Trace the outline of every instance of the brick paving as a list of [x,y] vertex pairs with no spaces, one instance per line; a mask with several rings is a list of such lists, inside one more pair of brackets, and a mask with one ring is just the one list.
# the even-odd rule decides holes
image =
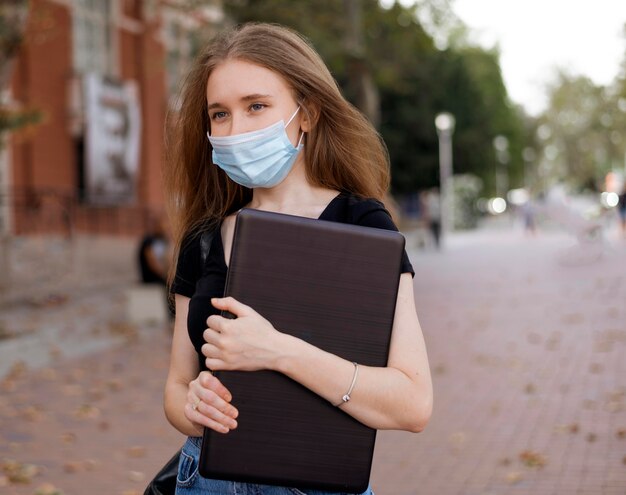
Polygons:
[[[626,494],[626,242],[611,232],[603,245],[577,246],[565,234],[545,233],[531,239],[514,230],[491,230],[456,235],[443,252],[417,251],[411,253],[416,273],[416,302],[428,348],[435,389],[434,415],[424,433],[379,432],[371,481],[377,495],[477,495]],[[180,445],[183,438],[169,427],[162,414],[162,388],[167,369],[169,337],[168,328],[132,329],[110,315],[120,313],[123,305],[118,292],[104,290],[97,296],[75,299],[60,307],[38,309],[37,322],[59,326],[65,320],[67,339],[73,340],[95,326],[112,334],[109,347],[95,350],[80,345],[74,353],[63,353],[63,345],[40,353],[39,368],[23,369],[16,365],[0,384],[0,458],[13,479],[22,477],[30,483],[9,482],[8,473],[0,474],[0,493],[10,495],[45,493],[54,486],[63,494],[141,494],[146,481]],[[0,341],[0,361],[4,363],[26,358],[7,342]],[[4,310],[0,322],[16,314],[13,326],[24,314]]]

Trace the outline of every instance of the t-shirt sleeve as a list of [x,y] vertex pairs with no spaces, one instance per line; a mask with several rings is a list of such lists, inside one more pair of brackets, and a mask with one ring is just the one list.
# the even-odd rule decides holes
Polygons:
[[[358,225],[395,231],[399,231],[390,214],[381,202],[374,200],[366,200],[359,203],[353,210],[354,217],[353,222]],[[412,277],[416,275],[405,248],[403,252],[401,264],[401,273],[411,273]]]
[[175,294],[179,294],[191,298],[195,292],[197,280],[201,277],[202,269],[200,242],[200,235],[196,234],[186,236],[182,243],[178,258],[175,276],[170,291]]

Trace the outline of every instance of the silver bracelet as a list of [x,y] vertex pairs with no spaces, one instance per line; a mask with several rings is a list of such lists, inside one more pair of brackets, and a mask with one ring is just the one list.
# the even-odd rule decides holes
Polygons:
[[358,375],[358,364],[355,362],[351,363],[353,364],[355,368],[353,378],[350,386],[348,391],[342,398],[342,402],[336,405],[336,407],[339,407],[350,400],[350,395],[352,392],[356,382]]

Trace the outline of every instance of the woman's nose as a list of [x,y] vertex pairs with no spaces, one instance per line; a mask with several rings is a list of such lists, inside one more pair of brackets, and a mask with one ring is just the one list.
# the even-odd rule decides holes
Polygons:
[[246,126],[245,120],[242,116],[234,115],[230,118],[230,123],[228,131],[230,133],[227,135],[236,135],[244,133],[250,130]]

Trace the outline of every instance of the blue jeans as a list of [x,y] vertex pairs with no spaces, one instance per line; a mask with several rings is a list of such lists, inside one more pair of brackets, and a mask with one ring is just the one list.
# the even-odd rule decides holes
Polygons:
[[[209,479],[201,476],[198,471],[201,442],[201,437],[188,437],[182,449],[179,463],[176,487],[176,495],[342,495],[338,493],[305,489],[301,489],[227,481]],[[374,495],[370,488],[360,495]]]

